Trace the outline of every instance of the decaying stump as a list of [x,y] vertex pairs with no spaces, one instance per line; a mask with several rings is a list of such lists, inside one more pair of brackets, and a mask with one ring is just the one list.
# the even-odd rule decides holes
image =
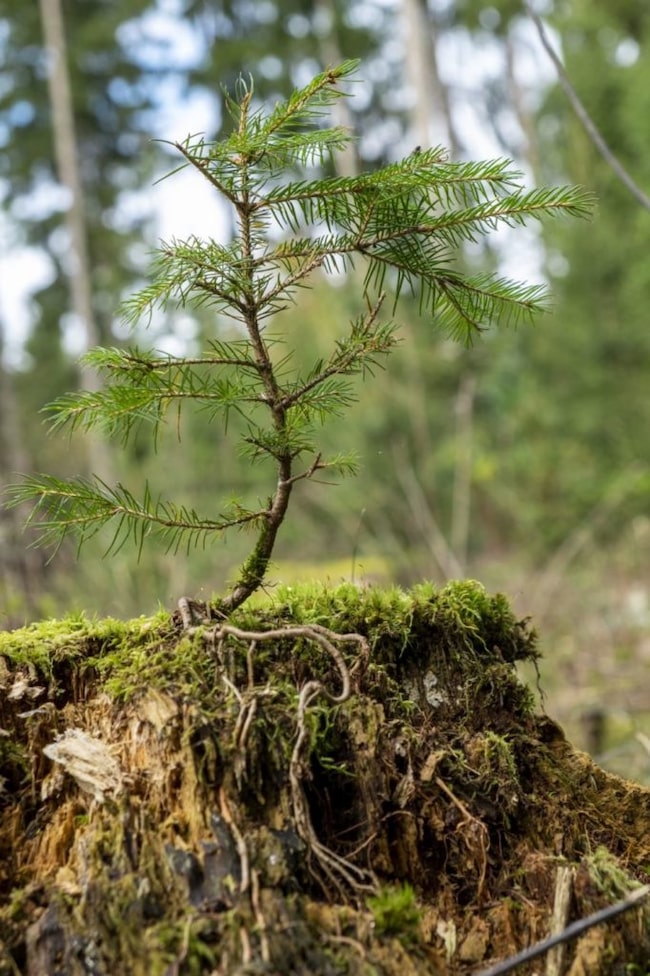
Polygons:
[[[516,676],[516,662],[536,657],[534,636],[500,597],[488,597],[477,584],[460,583],[438,591],[424,585],[408,593],[315,588],[279,592],[272,600],[224,621],[190,622],[164,615],[128,622],[69,619],[0,635],[0,748],[3,782],[0,805],[0,974],[38,976],[196,974],[473,974],[550,933],[559,871],[571,879],[562,911],[567,922],[609,904],[631,889],[650,864],[650,791],[605,773],[569,745],[553,721],[535,714],[533,696]],[[642,906],[564,950],[561,964],[567,973],[609,974],[615,964],[644,963],[650,956],[648,909]]]

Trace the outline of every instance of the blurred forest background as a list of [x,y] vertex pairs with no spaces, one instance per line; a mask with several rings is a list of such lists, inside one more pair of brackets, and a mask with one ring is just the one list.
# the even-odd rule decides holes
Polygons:
[[[258,98],[275,100],[325,66],[355,56],[363,63],[338,120],[358,133],[357,151],[337,161],[342,174],[373,167],[425,145],[445,144],[455,160],[508,156],[517,161],[528,184],[579,182],[596,192],[600,207],[594,223],[566,222],[501,235],[461,259],[524,280],[550,282],[554,312],[517,331],[494,331],[469,350],[443,339],[407,300],[399,308],[403,341],[383,372],[367,380],[352,414],[323,433],[328,446],[360,455],[361,473],[338,486],[303,484],[283,528],[273,578],[408,584],[468,576],[507,593],[521,615],[533,615],[545,656],[541,668],[547,710],[564,724],[572,738],[621,773],[650,781],[650,382],[650,214],[602,159],[568,103],[532,18],[517,0],[65,0],[0,0],[0,482],[34,470],[65,476],[89,472],[136,487],[148,477],[154,488],[209,515],[220,499],[264,485],[265,472],[238,461],[222,434],[194,415],[180,440],[172,428],[156,453],[145,432],[132,446],[48,435],[41,408],[63,392],[98,381],[77,366],[78,355],[91,346],[133,342],[116,315],[119,302],[145,281],[150,252],[161,236],[229,236],[228,219],[187,171],[156,185],[180,161],[160,139],[178,140],[195,131],[217,139],[223,128],[220,86],[232,87],[240,72],[253,74]],[[84,548],[65,547],[55,556],[30,547],[22,510],[0,509],[0,628],[73,610],[127,617],[174,604],[181,594],[207,598],[229,580],[248,541],[235,536],[205,551],[172,554],[153,548],[101,558],[110,536]],[[616,155],[641,187],[650,188],[650,8],[645,0],[547,0],[540,9],[546,30],[587,110]],[[277,328],[298,331],[307,362],[332,339],[358,302],[358,282],[339,278],[306,292]],[[179,311],[158,318],[135,339],[168,350],[193,349],[225,323]]]

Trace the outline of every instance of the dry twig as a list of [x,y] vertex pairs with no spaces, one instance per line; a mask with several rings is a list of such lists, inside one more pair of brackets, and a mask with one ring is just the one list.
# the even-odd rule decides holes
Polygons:
[[560,59],[554,49],[547,35],[541,19],[531,6],[529,0],[524,0],[524,5],[535,26],[541,42],[544,48],[554,65],[561,85],[576,114],[592,142],[607,163],[619,179],[623,183],[640,205],[650,211],[650,199],[636,183],[614,154],[591,118],[571,82]]

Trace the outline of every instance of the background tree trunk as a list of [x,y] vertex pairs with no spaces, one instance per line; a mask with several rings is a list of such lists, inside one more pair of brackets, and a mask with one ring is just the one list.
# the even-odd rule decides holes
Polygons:
[[[47,77],[52,119],[52,134],[59,181],[70,193],[70,203],[65,212],[65,222],[70,241],[70,249],[67,265],[71,304],[77,325],[84,337],[84,352],[100,344],[100,338],[93,310],[91,276],[87,244],[84,196],[75,131],[75,124],[68,67],[63,16],[60,0],[39,0],[44,39],[48,58]],[[88,438],[89,463],[92,471],[108,483],[113,480],[108,452],[104,449],[100,438],[95,433]],[[97,372],[87,367],[82,363],[80,367],[81,386],[91,391],[99,389],[101,384]]]
[[[18,626],[27,618],[37,615],[46,575],[45,556],[43,552],[28,546],[29,534],[24,532],[24,523],[30,511],[29,505],[11,509],[0,503],[0,628]],[[14,480],[18,474],[31,471],[32,463],[26,448],[12,376],[3,363],[3,346],[2,339],[7,325],[0,320],[0,486]]]
[[429,10],[426,0],[403,0],[402,5],[406,50],[405,65],[406,79],[412,90],[413,98],[411,114],[411,126],[415,143],[427,147],[442,145],[449,148],[452,158],[459,158],[460,146],[453,120],[448,89],[440,77],[436,45],[436,29],[433,15]]

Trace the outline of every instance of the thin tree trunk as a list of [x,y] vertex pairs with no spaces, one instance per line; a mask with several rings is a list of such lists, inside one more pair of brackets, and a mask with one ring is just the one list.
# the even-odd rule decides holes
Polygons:
[[402,7],[405,37],[405,58],[406,78],[413,90],[415,97],[412,112],[412,129],[415,142],[425,147],[441,144],[448,147],[453,158],[459,157],[460,145],[454,126],[448,90],[440,77],[437,58],[435,25],[427,7],[426,0],[403,0]]
[[536,184],[542,183],[539,147],[535,123],[531,113],[526,106],[521,87],[517,79],[515,67],[516,51],[516,45],[510,32],[505,37],[505,49],[507,81],[512,107],[525,140],[525,156]]
[[465,373],[461,377],[455,405],[456,413],[456,459],[454,479],[451,536],[451,547],[464,575],[466,571],[468,552],[471,503],[471,489],[473,458],[473,423],[476,380],[473,374]]
[[[0,506],[0,605],[4,610],[0,626],[17,626],[24,622],[25,612],[30,616],[34,616],[37,610],[39,588],[45,573],[45,566],[42,554],[27,546],[21,525],[29,512],[24,509]],[[32,469],[20,427],[18,404],[11,376],[2,364],[2,344],[3,326],[0,322],[0,485],[16,478],[17,474]],[[16,595],[20,598],[19,612],[12,617],[11,607],[16,603]]]
[[[84,336],[84,348],[89,349],[99,344],[99,335],[92,306],[90,272],[87,241],[84,199],[81,179],[63,19],[60,0],[39,0],[44,39],[49,59],[47,79],[52,115],[52,131],[57,172],[61,184],[69,190],[72,202],[64,214],[71,245],[68,267],[71,306]],[[106,480],[111,480],[106,449],[95,435],[88,439],[90,463],[96,473]],[[80,368],[81,385],[92,392],[101,386],[97,373],[82,364]]]
[[[341,64],[344,59],[339,45],[335,6],[332,0],[315,0],[316,32],[323,67]],[[344,149],[334,155],[334,163],[338,177],[355,177],[359,171],[359,162],[355,142],[350,142]],[[353,118],[346,97],[335,100],[332,110],[333,123],[354,132]]]
[[[49,58],[48,85],[52,116],[52,130],[56,163],[59,180],[71,193],[71,204],[66,213],[66,224],[71,242],[72,257],[70,271],[71,299],[73,310],[84,330],[85,346],[89,348],[98,344],[99,338],[92,308],[90,279],[85,220],[85,211],[79,164],[62,14],[59,0],[40,0],[41,17],[45,42]],[[92,372],[92,381],[97,385],[96,375]],[[84,377],[84,381],[90,381],[90,377]]]

